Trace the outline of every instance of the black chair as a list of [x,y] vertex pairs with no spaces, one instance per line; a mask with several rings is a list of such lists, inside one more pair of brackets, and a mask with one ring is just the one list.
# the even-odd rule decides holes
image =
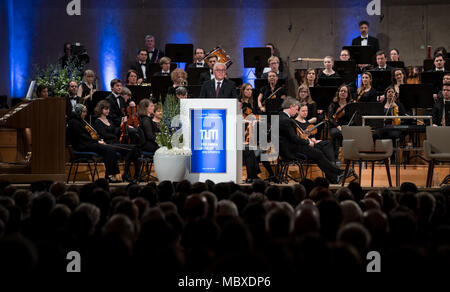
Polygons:
[[[307,158],[304,154],[302,159],[288,160],[283,160],[281,156],[278,157],[277,168],[277,172],[276,176],[279,183],[288,183],[290,178],[291,179],[295,181],[300,182],[304,177],[305,179],[307,172],[308,174],[308,167],[309,167]],[[300,176],[299,180],[289,175],[289,166],[298,166],[299,170]],[[304,171],[303,166],[307,166],[306,167]]]
[[139,171],[139,181],[144,181],[143,177],[145,177],[147,182],[148,180],[149,182],[150,178],[158,179],[155,176],[151,175],[151,172],[153,164],[153,158],[154,154],[155,153],[151,152],[142,151],[142,155],[139,159],[141,163],[141,167]]
[[[71,145],[68,146],[70,157],[70,166],[67,181],[68,184],[72,170],[72,168],[75,163],[75,170],[73,178],[73,183],[75,183],[79,165],[81,163],[87,163],[90,175],[93,183],[95,181],[95,177],[99,178],[99,173],[97,167],[97,165],[101,158],[98,153],[92,152],[83,152],[74,150]],[[94,167],[91,167],[91,163],[92,165]]]

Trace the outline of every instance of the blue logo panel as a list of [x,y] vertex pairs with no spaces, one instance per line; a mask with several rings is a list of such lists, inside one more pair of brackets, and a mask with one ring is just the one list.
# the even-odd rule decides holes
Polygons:
[[191,109],[190,117],[191,119],[191,149],[192,153],[191,160],[191,173],[226,173],[226,109]]

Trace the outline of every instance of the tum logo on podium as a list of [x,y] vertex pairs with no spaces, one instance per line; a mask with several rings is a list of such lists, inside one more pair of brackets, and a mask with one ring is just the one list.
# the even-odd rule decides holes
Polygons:
[[206,130],[200,130],[201,135],[201,139],[203,140],[216,141],[218,139],[219,135],[219,133],[217,129],[210,129]]

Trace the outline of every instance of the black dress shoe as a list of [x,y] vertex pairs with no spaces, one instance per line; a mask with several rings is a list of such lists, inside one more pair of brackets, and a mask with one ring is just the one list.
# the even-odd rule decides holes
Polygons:
[[340,174],[337,176],[335,184],[341,184],[344,178],[344,173],[346,172],[342,171],[341,174]]
[[124,174],[123,176],[122,174],[122,181],[125,182],[132,182],[133,181],[129,176]]
[[109,183],[118,183],[121,181],[114,176],[109,176],[106,178]]
[[358,179],[359,177],[354,170],[355,169],[350,169],[346,178],[353,176],[355,179]]

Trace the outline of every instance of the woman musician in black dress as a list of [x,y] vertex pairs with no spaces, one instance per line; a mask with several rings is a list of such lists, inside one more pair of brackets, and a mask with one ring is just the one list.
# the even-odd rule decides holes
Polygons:
[[[320,123],[324,119],[323,110],[319,110],[318,111],[316,102],[313,101],[311,97],[309,88],[307,85],[303,84],[301,85],[300,85],[297,91],[297,98],[300,102],[301,104],[305,103],[307,105],[308,109],[308,114],[306,118],[309,123],[312,124]],[[320,126],[315,137],[320,137],[320,134],[324,126]]]
[[153,102],[148,99],[142,99],[139,103],[138,111],[139,121],[140,123],[139,127],[143,130],[145,138],[145,143],[143,147],[143,151],[150,152],[155,152],[159,147],[156,141],[156,134],[159,130],[156,124],[152,121],[152,117],[154,113],[155,106]]
[[[261,172],[259,166],[259,158],[261,154],[262,150],[249,150],[249,144],[251,138],[257,138],[257,132],[250,130],[252,129],[256,129],[256,127],[252,127],[249,123],[253,122],[257,122],[259,116],[255,114],[255,119],[254,119],[245,125],[246,130],[245,134],[246,140],[244,144],[245,148],[243,152],[243,160],[246,167],[247,175],[246,183],[249,183],[258,178],[257,174]],[[254,115],[253,102],[253,90],[251,84],[247,83],[244,83],[241,88],[240,93],[240,100],[242,107],[243,118],[246,119],[249,115]],[[269,179],[274,178],[274,174],[269,162],[267,161],[261,161],[263,165],[269,173]],[[255,137],[250,137],[250,135],[255,135]]]
[[359,102],[377,102],[378,100],[377,92],[372,86],[372,74],[369,72],[365,72],[362,74],[361,85],[357,91],[357,96],[356,101]]
[[341,126],[349,124],[350,118],[346,115],[345,111],[345,107],[351,102],[350,93],[350,87],[347,85],[341,85],[338,89],[332,103],[329,105],[328,112],[328,118],[330,129],[329,131],[334,149],[335,158],[337,159],[339,151],[339,147],[341,146],[343,137],[342,134],[342,130]]
[[[270,99],[274,100],[278,100],[281,106],[282,99],[285,99],[286,95],[286,91],[283,87],[278,84],[278,74],[273,71],[268,71],[268,85],[262,87],[258,96],[258,106],[260,111],[266,113],[266,102]],[[277,112],[281,111],[281,107],[275,111]]]
[[[119,137],[123,135],[120,128],[115,127],[112,123],[108,118],[110,108],[109,107],[110,105],[108,101],[102,99],[97,105],[94,111],[98,118],[95,121],[93,125],[99,136],[107,145],[115,146],[115,150],[121,154],[125,159],[124,173],[122,176],[122,181],[132,181],[130,175],[129,169],[131,162],[133,163],[135,168],[134,177],[134,181],[137,182],[139,178],[140,163],[138,158],[140,154],[139,150],[136,145],[130,144],[123,144],[119,142]],[[124,120],[123,122],[126,127],[126,123]]]

